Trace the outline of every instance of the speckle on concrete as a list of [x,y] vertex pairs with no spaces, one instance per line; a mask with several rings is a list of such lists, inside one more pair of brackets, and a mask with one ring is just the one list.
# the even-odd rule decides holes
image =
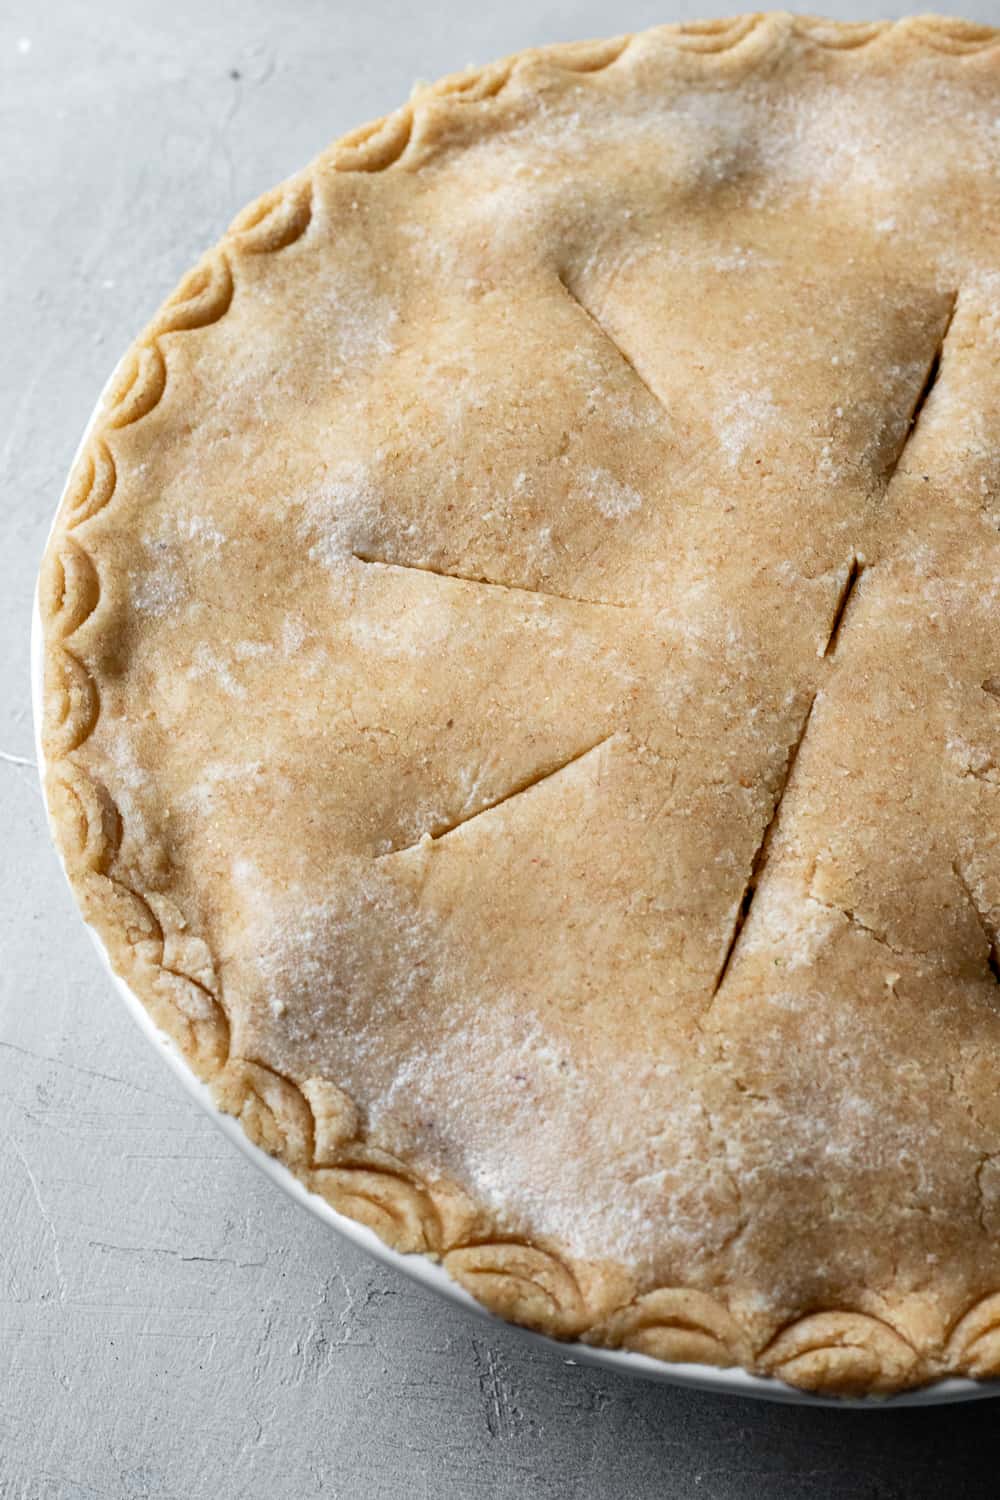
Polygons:
[[[63,477],[96,395],[116,357],[184,270],[247,200],[300,165],[331,137],[402,102],[414,82],[533,43],[608,33],[698,13],[727,13],[730,4],[522,0],[486,7],[455,0],[169,0],[5,0],[0,10],[0,496],[0,794],[4,844],[0,874],[0,1500],[315,1500],[653,1500],[758,1500],[963,1500],[1000,1493],[1000,1425],[995,1404],[880,1414],[774,1407],[656,1387],[592,1371],[444,1304],[358,1253],[290,1203],[224,1140],[147,1046],[111,990],[77,918],[46,835],[34,769],[26,657],[34,572]],[[993,0],[966,6],[980,20],[1000,20]]]

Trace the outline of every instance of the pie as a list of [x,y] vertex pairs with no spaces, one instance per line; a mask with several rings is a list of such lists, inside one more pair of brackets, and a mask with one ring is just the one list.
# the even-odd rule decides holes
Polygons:
[[327,1200],[401,1250],[431,1255],[495,1313],[559,1337],[769,1374],[816,1391],[886,1393],[952,1374],[1000,1374],[1000,254],[1000,33],[950,19],[845,25],[775,13],[534,51],[418,89],[398,112],[347,137],[241,215],[165,304],[122,362],[70,479],[43,567],[44,744],[50,817],[79,902],[117,970],[248,1134]]

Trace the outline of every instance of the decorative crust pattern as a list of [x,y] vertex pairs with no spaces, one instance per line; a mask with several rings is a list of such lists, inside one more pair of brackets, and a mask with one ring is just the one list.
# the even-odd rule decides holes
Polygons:
[[446,1239],[441,1218],[430,1190],[424,1187],[403,1163],[385,1153],[358,1145],[352,1150],[345,1149],[336,1165],[317,1170],[312,1176],[312,1185],[333,1207],[373,1229],[380,1237],[400,1251],[439,1255]]
[[885,1321],[868,1315],[840,1310],[811,1314],[788,1326],[757,1356],[760,1367],[766,1372],[780,1377],[788,1383],[809,1390],[835,1389],[845,1394],[875,1393],[884,1394],[911,1384],[920,1359],[915,1348]]
[[451,1275],[489,1309],[501,1317],[563,1337],[573,1337],[582,1333],[591,1319],[586,1300],[576,1279],[568,1267],[552,1253],[535,1246],[514,1242],[500,1241],[454,1249],[445,1259],[445,1265]]
[[1000,1374],[1000,1294],[991,1294],[974,1304],[958,1322],[952,1331],[948,1346],[947,1365],[977,1378],[997,1378]]
[[[233,1055],[225,1005],[208,948],[164,896],[131,888],[118,866],[123,818],[111,798],[72,758],[94,729],[101,711],[99,687],[73,650],[73,637],[101,605],[101,572],[85,546],[85,525],[114,500],[118,472],[108,437],[146,417],[163,397],[169,374],[160,339],[207,327],[225,316],[239,288],[240,257],[281,254],[308,233],[313,210],[311,177],[303,173],[258,199],[236,218],[222,242],[188,274],[123,360],[98,420],[69,479],[38,586],[45,641],[43,738],[49,810],[65,865],[85,918],[102,936],[117,968],[202,1079],[212,1084],[219,1106],[239,1119],[251,1141],[279,1159],[338,1211],[366,1225],[396,1250],[439,1257],[451,1275],[491,1312],[554,1336],[636,1351],[660,1360],[744,1366],[810,1391],[887,1393],[952,1372],[982,1378],[1000,1375],[1000,1293],[985,1294],[957,1318],[946,1340],[932,1347],[911,1339],[891,1322],[850,1307],[816,1309],[759,1342],[719,1297],[694,1287],[669,1286],[610,1307],[551,1248],[494,1237],[480,1210],[449,1182],[421,1182],[404,1162],[364,1143],[359,1112],[352,1099],[327,1078],[284,1078],[255,1059]],[[661,43],[708,70],[742,54],[756,61],[793,38],[844,55],[898,40],[957,59],[1000,47],[1000,32],[958,20],[927,15],[900,22],[835,23],[812,17],[767,14],[659,29]],[[545,48],[453,75],[418,91],[446,108],[487,108],[524,68],[536,63],[582,75],[598,75],[621,60],[633,38]],[[371,173],[406,167],[416,124],[413,103],[340,139],[319,160],[340,172]]]
[[724,1367],[737,1363],[748,1363],[752,1354],[750,1343],[728,1310],[716,1299],[704,1293],[689,1289],[671,1288],[648,1293],[626,1306],[615,1310],[604,1323],[590,1330],[586,1341],[609,1347],[626,1349],[665,1361],[706,1364]]

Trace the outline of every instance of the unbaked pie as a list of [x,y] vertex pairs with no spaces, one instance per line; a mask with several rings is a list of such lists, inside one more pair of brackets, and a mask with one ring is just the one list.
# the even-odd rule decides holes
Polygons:
[[842,26],[778,13],[536,51],[426,87],[249,208],[168,300],[121,364],[72,476],[43,566],[44,742],[51,819],[80,904],[120,972],[227,1110],[316,1192],[402,1250],[431,1254],[492,1310],[543,1331],[675,1360],[742,1365],[816,1390],[888,1392],[950,1373],[1000,1373],[1000,124],[999,34],[950,19]]

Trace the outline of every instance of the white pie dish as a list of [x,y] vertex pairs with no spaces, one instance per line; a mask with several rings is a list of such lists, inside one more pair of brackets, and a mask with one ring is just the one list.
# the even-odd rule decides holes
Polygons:
[[[87,928],[111,980],[137,1024],[224,1134],[289,1196],[364,1251],[408,1277],[484,1319],[498,1323],[552,1349],[566,1361],[587,1364],[672,1385],[791,1404],[830,1406],[872,1410],[957,1403],[1000,1395],[1000,1382],[983,1382],[953,1377],[889,1397],[849,1398],[817,1395],[796,1389],[777,1379],[753,1375],[739,1368],[719,1368],[697,1364],[667,1363],[636,1352],[598,1348],[578,1342],[561,1342],[496,1318],[446,1273],[445,1269],[421,1254],[405,1255],[386,1246],[373,1231],[333,1209],[324,1199],[308,1190],[286,1166],[250,1142],[238,1120],[218,1110],[209,1088],[191,1072],[179,1048],[154,1023],[141,1001],[113,970],[106,951],[95,930]],[[36,588],[31,629],[31,679],[33,718],[39,776],[44,781],[44,762],[41,741],[42,693],[42,627]],[[91,432],[103,403],[103,391],[80,441],[71,472]],[[104,387],[107,391],[118,373],[117,367]]]

